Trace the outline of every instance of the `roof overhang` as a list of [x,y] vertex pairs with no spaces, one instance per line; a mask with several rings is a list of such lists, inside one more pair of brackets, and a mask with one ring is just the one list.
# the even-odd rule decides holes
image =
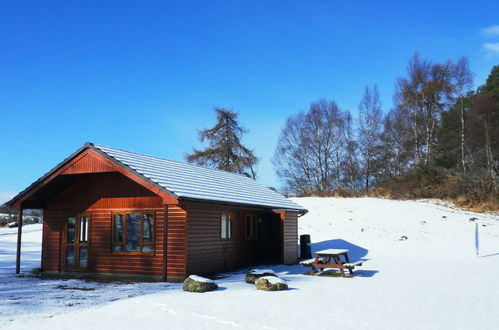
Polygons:
[[194,198],[186,197],[179,197],[178,200],[181,201],[190,201],[204,203],[209,203],[223,205],[227,205],[243,207],[252,208],[260,208],[268,210],[275,213],[288,212],[295,212],[300,214],[300,216],[308,213],[308,210],[304,209],[280,208],[267,205],[250,204],[246,203],[240,203],[228,201],[222,201],[207,199]]
[[[129,166],[123,161],[109,154],[93,144],[88,142],[28,187],[5,204],[15,209],[28,208],[44,208],[44,203],[55,194],[73,183],[83,175],[87,175],[99,172],[117,172],[149,190],[162,198],[164,204],[174,205],[179,203],[180,200],[193,201],[266,209],[270,211],[279,210],[280,213],[285,212],[296,212],[303,215],[309,211],[303,208],[289,208],[277,205],[253,203],[241,203],[224,200],[197,198],[178,195],[170,189],[166,188],[150,178]],[[87,167],[86,173],[79,164],[85,163],[84,157],[89,156],[96,161],[99,165]]]
[[92,174],[92,172],[82,173],[74,173],[70,175],[65,175],[65,171],[86,156],[95,157],[106,168],[100,172],[118,172],[135,182],[163,198],[163,204],[178,204],[178,197],[172,192],[168,191],[156,183],[94,147],[92,143],[85,143],[85,145],[77,150],[72,154],[21,192],[4,204],[14,209],[29,208],[43,208],[47,199],[75,182],[84,175]]

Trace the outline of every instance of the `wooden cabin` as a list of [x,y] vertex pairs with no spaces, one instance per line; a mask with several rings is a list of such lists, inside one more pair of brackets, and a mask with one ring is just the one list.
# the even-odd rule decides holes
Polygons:
[[[190,274],[209,274],[257,264],[297,263],[297,219],[308,210],[272,190],[245,176],[103,146],[87,143],[6,204],[19,211],[36,208],[44,211],[41,270],[46,274],[84,274],[92,276],[132,276],[155,280],[180,281]],[[19,268],[21,227],[18,238],[18,272]]]

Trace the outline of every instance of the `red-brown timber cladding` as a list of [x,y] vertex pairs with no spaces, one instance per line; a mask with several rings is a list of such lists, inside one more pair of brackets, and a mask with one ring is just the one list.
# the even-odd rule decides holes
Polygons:
[[35,187],[30,189],[24,196],[16,201],[12,206],[15,210],[21,207],[23,200],[27,199],[39,189],[55,178],[56,176],[76,174],[91,174],[111,172],[117,172],[137,183],[145,187],[159,196],[163,197],[163,204],[177,204],[177,200],[157,187],[132,173],[96,152],[90,149],[86,149],[58,167],[58,169],[39,182]]
[[[57,175],[82,175],[79,180],[51,199],[47,204],[44,215],[42,251],[42,269],[49,271],[61,271],[63,266],[62,238],[65,224],[68,217],[83,214],[90,216],[90,242],[88,263],[90,272],[117,273],[163,276],[166,267],[168,277],[181,278],[194,273],[210,273],[256,263],[257,241],[245,239],[245,214],[257,214],[265,211],[259,208],[247,208],[197,202],[186,202],[179,205],[163,205],[176,202],[153,187],[153,191],[146,188],[128,174],[119,169],[94,151],[88,150],[75,157],[71,164],[64,165]],[[155,212],[155,249],[154,254],[133,255],[112,253],[112,212],[128,210],[138,210]],[[285,212],[282,224],[282,262],[294,264],[297,260],[297,212]],[[230,239],[220,239],[220,215],[222,211],[232,212],[235,217],[234,237]],[[167,212],[167,230],[165,243],[165,208]],[[164,250],[166,244],[167,254],[165,259]]]
[[167,233],[167,273],[168,277],[186,277],[187,239],[187,215],[185,210],[178,206],[174,205],[168,205]]
[[78,174],[91,173],[112,172],[116,170],[109,164],[100,160],[97,156],[94,151],[86,150],[72,161],[68,167],[63,170],[61,174]]
[[[118,173],[102,173],[100,174],[89,174],[84,176],[74,184],[48,202],[45,212],[42,249],[42,269],[50,271],[63,270],[61,239],[67,217],[84,213],[90,216],[90,227],[89,272],[118,273],[163,276],[164,218],[164,208],[161,198],[148,190]],[[154,234],[155,244],[154,254],[131,255],[125,254],[120,255],[111,253],[112,211],[136,210],[151,211],[155,214]],[[182,217],[181,210],[177,207],[169,206],[169,216],[174,223],[168,233],[168,245],[175,253],[170,260],[173,274],[181,277],[185,272],[185,252],[183,261],[179,259],[181,248],[177,247],[182,243],[177,233],[178,223]],[[184,262],[184,267],[174,264],[175,257],[178,262]]]
[[298,237],[298,212],[285,212],[284,216],[283,227],[283,263],[288,264],[295,264],[298,260],[298,251],[297,247]]
[[[261,214],[265,210],[257,208],[237,207],[233,206],[198,202],[191,202],[184,204],[188,219],[187,240],[187,274],[208,274],[233,269],[237,267],[253,265],[257,260],[257,240],[246,240],[246,227],[245,218],[247,214]],[[222,239],[220,231],[220,218],[222,212],[231,212],[234,216],[234,236],[229,239]]]

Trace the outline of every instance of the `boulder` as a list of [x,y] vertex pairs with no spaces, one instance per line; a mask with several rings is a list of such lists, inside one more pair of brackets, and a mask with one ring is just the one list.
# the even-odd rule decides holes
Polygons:
[[279,291],[286,290],[289,288],[288,287],[287,283],[283,280],[277,277],[271,276],[265,276],[259,278],[255,281],[255,285],[258,290],[271,291]]
[[219,286],[212,280],[195,275],[191,275],[185,279],[183,283],[183,289],[184,291],[193,292],[204,292],[216,290]]
[[272,276],[277,277],[277,275],[270,269],[252,269],[246,273],[245,280],[245,282],[251,284],[255,284],[256,279],[257,279],[264,276]]

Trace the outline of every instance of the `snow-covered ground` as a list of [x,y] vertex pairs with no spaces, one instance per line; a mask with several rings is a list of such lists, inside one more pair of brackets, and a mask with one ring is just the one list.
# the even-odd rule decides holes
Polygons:
[[[311,234],[314,251],[330,248],[348,248],[352,260],[362,258],[367,260],[353,278],[307,276],[303,274],[308,270],[300,266],[266,265],[289,283],[290,290],[279,292],[256,291],[253,285],[244,283],[244,270],[232,273],[226,278],[217,281],[219,287],[217,291],[200,294],[183,292],[180,284],[162,283],[99,283],[76,280],[39,280],[28,277],[14,278],[16,229],[0,229],[0,328],[25,329],[61,329],[77,325],[89,329],[151,329],[155,328],[182,329],[224,329],[228,328],[279,329],[337,328],[351,329],[499,329],[499,216],[467,212],[422,201],[396,201],[367,198],[358,199],[338,198],[300,198],[295,200],[311,211],[299,220],[299,234]],[[31,268],[39,267],[41,232],[41,225],[25,226],[24,234],[22,271],[26,274]],[[476,257],[474,243],[475,223],[479,223],[480,243],[480,256]]]

